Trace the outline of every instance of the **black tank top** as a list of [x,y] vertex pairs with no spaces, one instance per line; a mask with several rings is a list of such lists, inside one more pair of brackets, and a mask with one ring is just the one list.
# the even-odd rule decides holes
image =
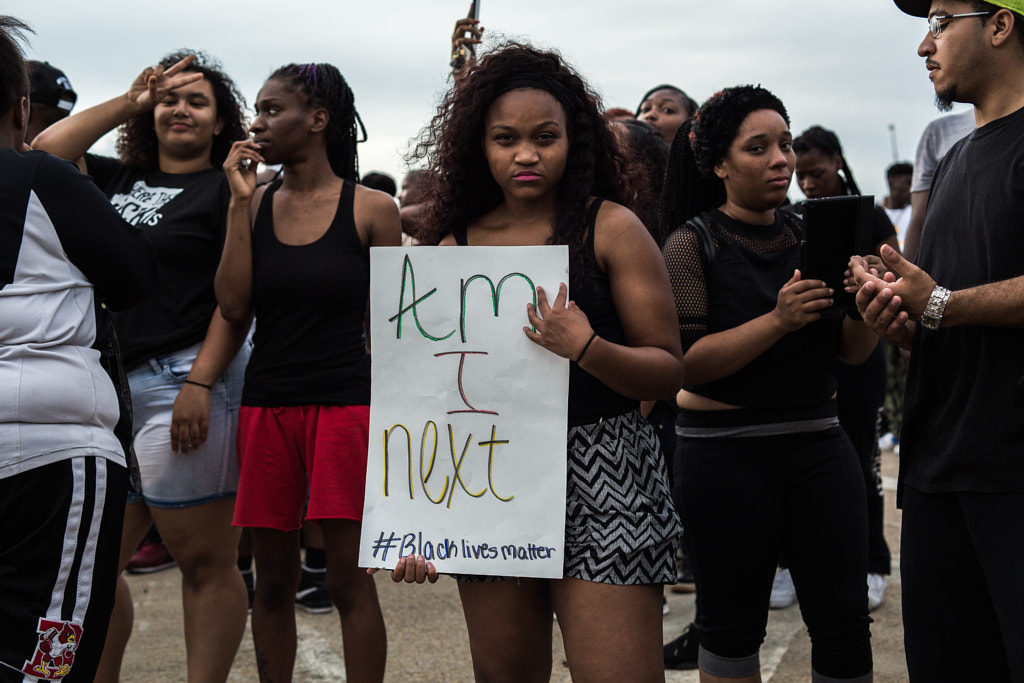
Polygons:
[[253,241],[253,304],[256,320],[253,352],[247,369],[242,401],[244,405],[267,407],[306,405],[367,405],[370,398],[369,358],[365,350],[363,325],[369,293],[369,258],[356,229],[353,212],[355,186],[345,180],[333,222],[319,239],[307,245],[285,245],[275,237],[273,222],[273,196],[282,183],[279,179],[269,186],[259,206],[254,224]]
[[[615,309],[608,277],[598,266],[595,252],[594,237],[596,216],[603,200],[599,198],[592,201],[587,213],[588,232],[584,243],[583,256],[584,273],[579,291],[571,291],[571,297],[587,316],[592,327],[602,339],[618,344],[625,344],[625,334]],[[639,407],[639,402],[620,395],[572,361],[570,367],[568,409],[568,425],[573,426],[596,422],[601,419],[623,414]],[[466,226],[452,230],[457,245],[464,246],[468,245]]]

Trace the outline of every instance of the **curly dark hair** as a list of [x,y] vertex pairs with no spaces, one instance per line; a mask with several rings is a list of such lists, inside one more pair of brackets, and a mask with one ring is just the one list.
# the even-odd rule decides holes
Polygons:
[[24,34],[33,31],[27,24],[11,16],[0,16],[0,115],[6,115],[22,97],[28,96],[30,85],[28,68],[18,40],[24,40]]
[[[246,102],[234,82],[223,72],[220,63],[201,52],[183,49],[163,57],[159,63],[163,68],[168,68],[191,54],[197,58],[185,71],[202,73],[204,79],[210,83],[214,94],[218,116],[224,123],[222,130],[214,137],[210,160],[214,167],[220,167],[225,161],[233,142],[247,138],[247,126],[245,114]],[[159,169],[158,143],[154,126],[154,115],[151,110],[137,115],[126,122],[118,129],[116,148],[121,162],[130,167],[144,171],[154,171]]]
[[635,191],[634,200],[637,214],[659,246],[663,245],[666,235],[662,230],[658,217],[659,205],[663,187],[665,170],[668,162],[670,145],[653,126],[637,119],[620,120],[615,124],[623,127],[626,132],[628,173],[633,178]]
[[[327,155],[333,172],[339,177],[358,182],[358,159],[356,144],[366,140],[365,129],[354,104],[354,94],[337,67],[327,63],[311,64],[290,64],[277,69],[267,80],[279,80],[289,86],[293,91],[306,99],[308,106],[325,108],[329,115],[326,137]],[[363,133],[362,139],[357,138],[357,133],[361,129]]]
[[851,194],[857,195],[861,194],[850,167],[844,156],[840,142],[836,134],[832,131],[816,125],[809,128],[793,140],[793,149],[796,154],[803,154],[816,150],[827,156],[838,155],[841,164],[840,175],[840,183],[843,190]]
[[574,70],[565,64],[560,55],[515,42],[502,44],[470,66],[464,78],[446,94],[437,113],[409,153],[409,161],[427,159],[431,172],[423,196],[430,197],[424,215],[423,243],[436,244],[457,227],[468,226],[503,202],[503,192],[491,173],[481,144],[484,134],[484,119],[496,98],[516,87],[537,87],[526,83],[536,83],[556,97],[566,112],[569,147],[567,163],[557,191],[557,211],[549,244],[569,245],[571,273],[579,273],[586,222],[586,208],[590,196],[602,196],[633,209],[624,156],[619,152],[614,134],[603,119],[600,99]]
[[789,126],[789,118],[785,106],[774,94],[760,86],[743,85],[725,89],[713,95],[699,107],[695,115],[681,126],[672,142],[661,204],[661,229],[668,234],[694,216],[723,204],[727,198],[723,181],[714,174],[714,167],[725,157],[743,122],[751,112],[767,109],[778,112]]

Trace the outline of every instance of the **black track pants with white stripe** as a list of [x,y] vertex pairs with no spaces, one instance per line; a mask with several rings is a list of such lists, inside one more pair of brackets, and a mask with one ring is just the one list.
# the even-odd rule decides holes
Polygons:
[[114,599],[118,556],[127,489],[127,473],[124,467],[100,457],[76,457],[0,479],[0,673],[0,681],[26,683],[44,680],[67,681],[92,681],[102,651]]

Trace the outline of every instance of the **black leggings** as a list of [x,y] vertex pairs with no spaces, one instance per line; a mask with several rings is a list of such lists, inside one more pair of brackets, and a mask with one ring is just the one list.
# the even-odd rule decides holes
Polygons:
[[756,657],[765,636],[771,587],[780,551],[784,552],[789,562],[803,617],[812,640],[812,668],[821,676],[838,679],[863,677],[872,671],[868,609],[865,581],[867,570],[867,527],[864,484],[856,454],[841,428],[833,427],[824,431],[740,438],[678,438],[677,447],[681,449],[682,517],[689,538],[698,592],[701,649],[712,655],[700,662],[708,673],[727,676],[753,675],[759,668]]

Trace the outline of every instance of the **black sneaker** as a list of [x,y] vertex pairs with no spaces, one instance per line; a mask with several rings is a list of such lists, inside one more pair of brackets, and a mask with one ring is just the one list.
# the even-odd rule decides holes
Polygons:
[[696,669],[698,665],[699,637],[699,629],[695,623],[690,623],[680,636],[664,646],[663,651],[664,665],[666,669],[676,669],[685,670]]
[[301,571],[301,578],[295,601],[297,607],[309,613],[318,614],[333,612],[333,606],[325,587],[325,569],[312,570],[303,565]]
[[246,588],[248,600],[248,611],[250,615],[252,613],[254,597],[254,575],[252,569],[247,570],[239,570],[243,578]]

